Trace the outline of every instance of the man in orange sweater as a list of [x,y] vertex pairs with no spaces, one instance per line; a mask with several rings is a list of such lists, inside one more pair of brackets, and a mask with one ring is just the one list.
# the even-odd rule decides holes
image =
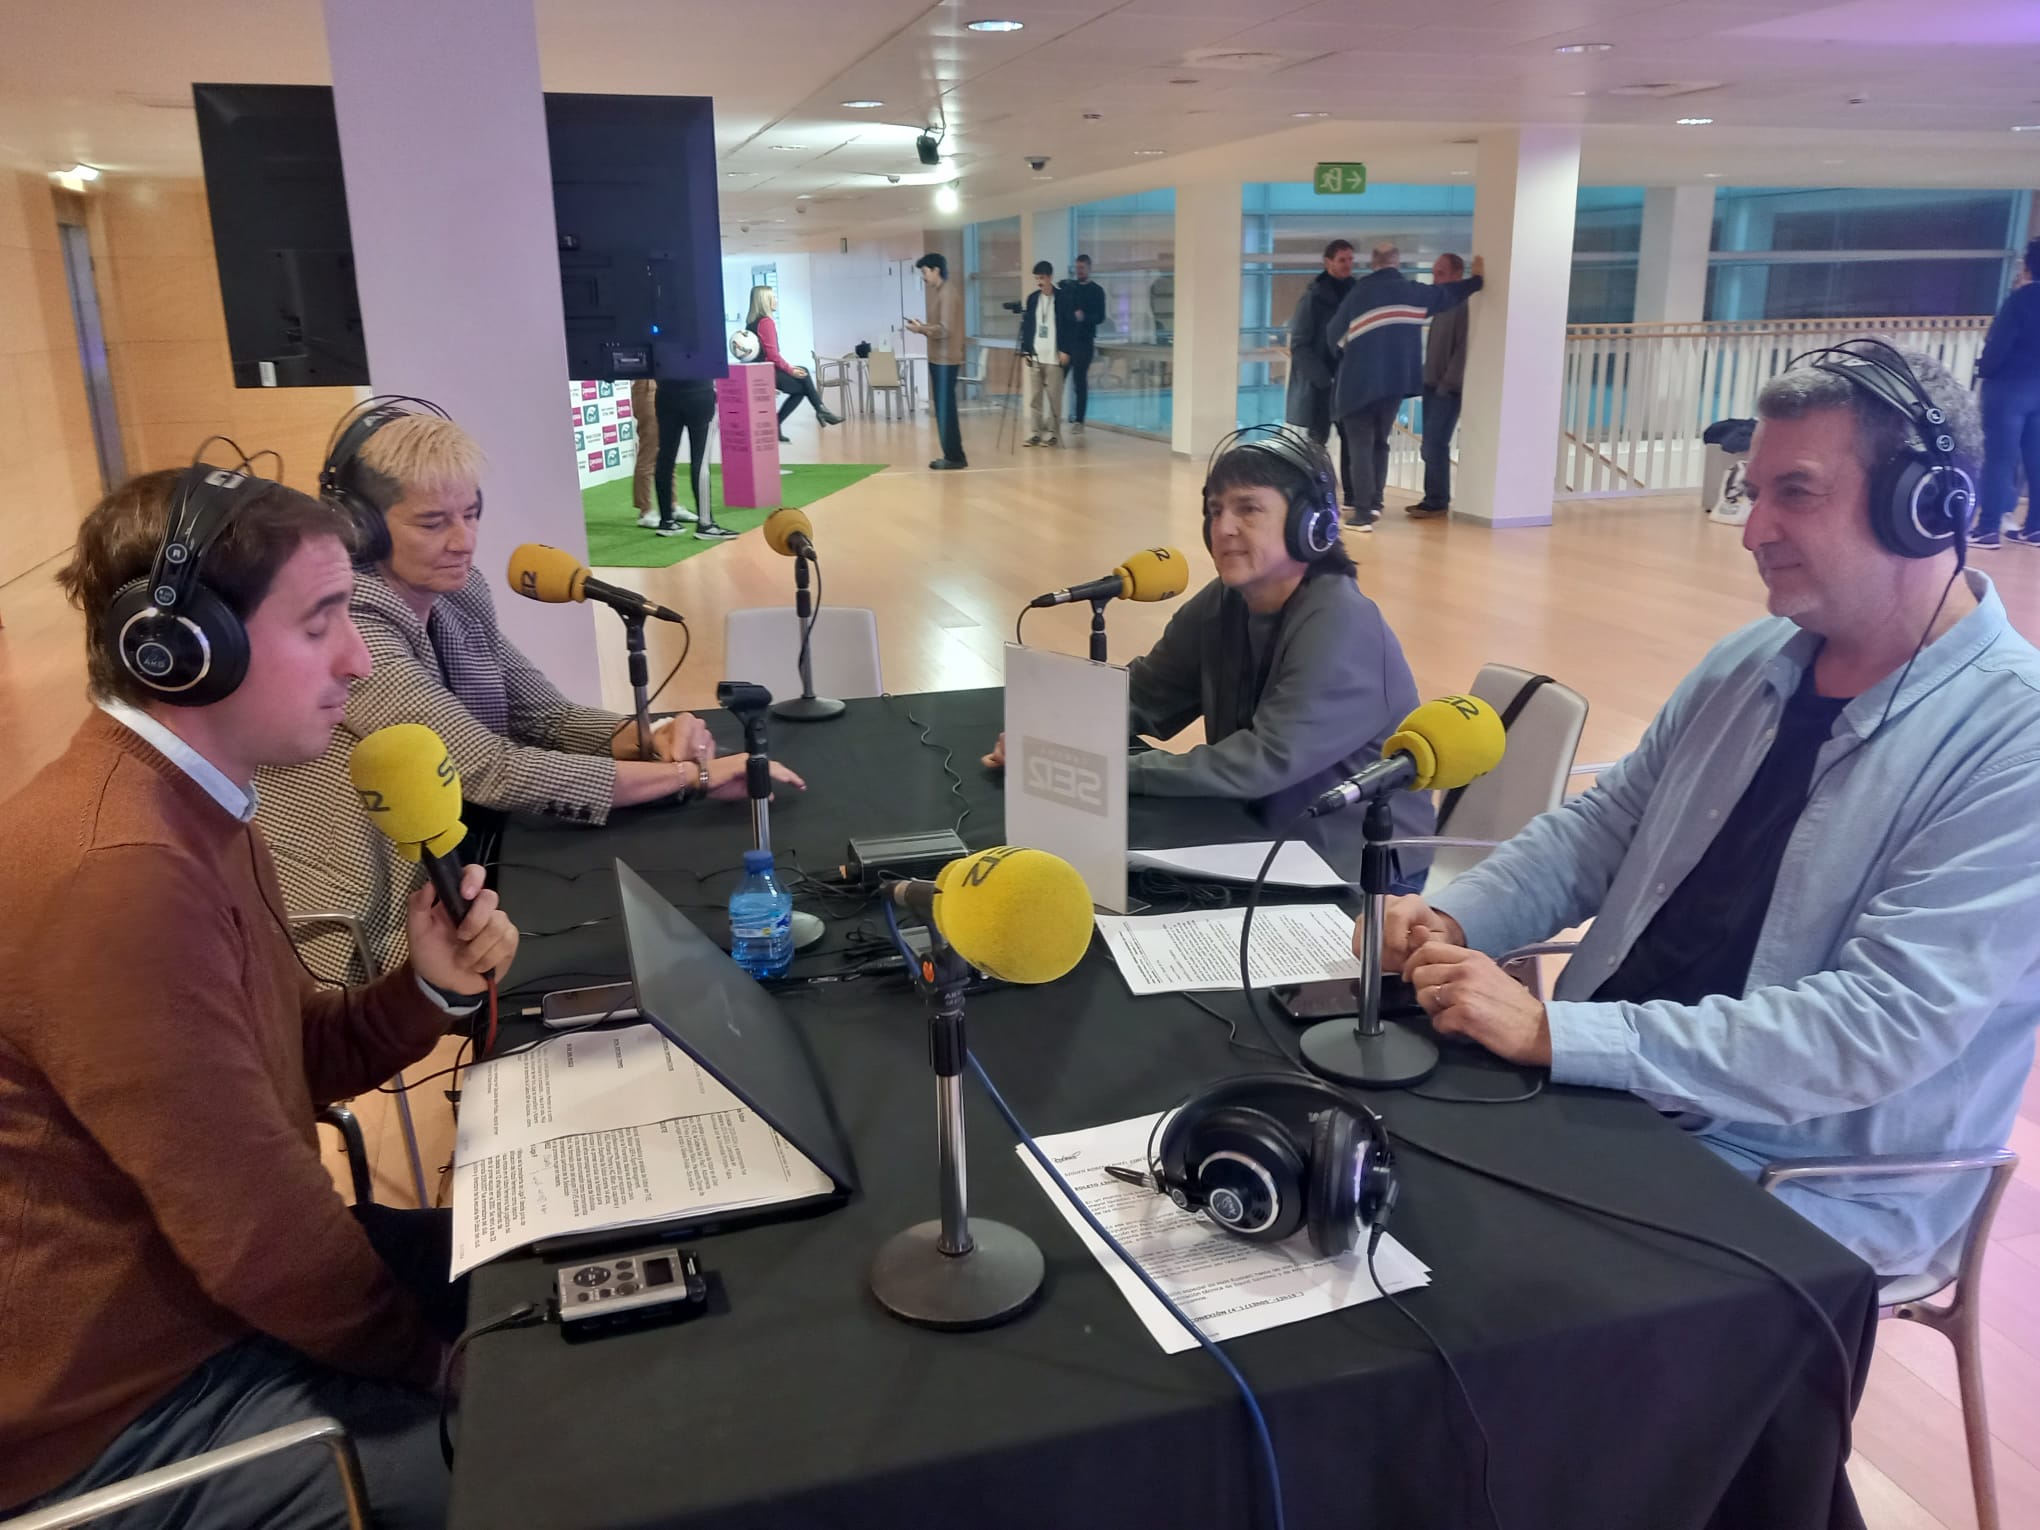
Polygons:
[[[295,959],[269,854],[253,825],[255,769],[319,756],[369,658],[347,614],[353,574],[344,526],[329,507],[277,484],[203,468],[130,479],[92,511],[60,580],[85,616],[93,712],[60,756],[0,811],[0,1183],[0,1511],[53,1502],[303,1417],[336,1415],[354,1432],[380,1525],[443,1525],[447,1480],[436,1449],[434,1387],[446,1339],[446,1265],[406,1290],[400,1247],[384,1253],[339,1199],[319,1157],[313,1118],[319,1104],[365,1091],[425,1054],[515,952],[517,934],[469,868],[470,911],[457,929],[426,888],[409,905],[410,963],[365,989],[320,988]],[[344,1524],[336,1481],[321,1452],[289,1451],[105,1523],[311,1528]]]

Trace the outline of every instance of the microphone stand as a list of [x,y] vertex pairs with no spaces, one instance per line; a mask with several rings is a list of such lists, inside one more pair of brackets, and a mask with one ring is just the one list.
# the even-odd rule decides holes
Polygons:
[[[746,753],[746,783],[751,812],[755,849],[769,852],[771,848],[770,821],[770,798],[773,790],[767,739],[766,712],[761,710],[742,713]],[[807,949],[820,941],[826,933],[826,926],[818,916],[796,909],[790,915],[793,943],[796,950]]]
[[870,1274],[870,1288],[883,1306],[903,1320],[932,1328],[958,1330],[992,1326],[1018,1316],[1037,1296],[1045,1274],[1043,1253],[1028,1235],[1002,1222],[968,1217],[966,1157],[961,1078],[967,1066],[963,989],[972,974],[969,965],[938,937],[924,969],[931,980],[923,987],[931,999],[930,1056],[935,1076],[941,1217],[914,1225],[885,1242],[875,1259]]
[[1092,616],[1089,641],[1089,659],[1094,662],[1104,663],[1108,661],[1105,611],[1111,597],[1107,596],[1092,600]]
[[771,709],[774,715],[790,720],[805,721],[825,720],[842,714],[847,708],[842,700],[817,697],[814,691],[810,645],[815,608],[811,600],[808,555],[795,556],[796,578],[796,611],[800,633],[798,656],[798,671],[802,689],[801,697],[774,702]]
[[1394,856],[1389,843],[1393,836],[1391,799],[1385,795],[1370,799],[1365,810],[1361,887],[1362,905],[1359,951],[1363,973],[1353,986],[1358,1016],[1351,1022],[1330,1019],[1304,1030],[1298,1044],[1302,1059],[1313,1072],[1338,1081],[1366,1088],[1401,1087],[1418,1082],[1435,1070],[1440,1059],[1437,1045],[1429,1037],[1381,1018],[1382,944],[1386,899],[1390,891]]
[[649,679],[645,637],[646,614],[618,611],[625,625],[629,676],[632,687],[639,758],[647,761],[654,757],[651,736],[648,689]]

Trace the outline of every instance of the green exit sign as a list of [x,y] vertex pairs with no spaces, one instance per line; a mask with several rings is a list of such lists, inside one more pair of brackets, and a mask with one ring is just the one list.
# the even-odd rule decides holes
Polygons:
[[1315,191],[1322,195],[1340,195],[1365,193],[1367,182],[1366,166],[1360,162],[1341,163],[1319,162],[1317,166],[1314,181]]

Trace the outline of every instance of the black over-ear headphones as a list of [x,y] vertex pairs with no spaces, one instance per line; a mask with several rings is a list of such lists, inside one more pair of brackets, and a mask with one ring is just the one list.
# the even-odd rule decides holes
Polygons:
[[377,395],[360,403],[343,416],[332,434],[319,478],[320,496],[346,513],[354,527],[354,558],[357,566],[365,567],[385,561],[392,552],[385,515],[361,489],[356,481],[358,453],[370,436],[393,420],[419,412],[450,420],[445,409],[426,399],[405,395]]
[[1248,1075],[1212,1085],[1179,1109],[1167,1123],[1150,1165],[1153,1186],[1185,1210],[1205,1212],[1216,1224],[1252,1242],[1275,1243],[1307,1226],[1311,1247],[1321,1256],[1338,1257],[1359,1245],[1363,1228],[1383,1228],[1398,1194],[1392,1147],[1380,1117],[1324,1082],[1298,1075]]
[[1959,558],[1966,555],[1967,538],[1979,504],[1971,473],[1955,461],[1955,443],[1946,415],[1897,350],[1882,341],[1864,338],[1809,352],[1788,362],[1788,370],[1802,362],[1839,377],[1904,415],[1912,424],[1918,442],[1908,442],[1874,471],[1869,494],[1869,520],[1880,543],[1895,555],[1916,559],[1932,557],[1954,546]]
[[117,590],[100,622],[100,640],[130,676],[167,704],[196,707],[214,704],[230,695],[246,676],[250,645],[242,618],[202,577],[203,559],[244,503],[276,487],[274,481],[248,475],[245,457],[237,470],[196,463],[182,472],[171,497],[163,542],[148,577],[131,580]]
[[[1301,563],[1315,562],[1340,542],[1340,520],[1336,472],[1326,451],[1308,438],[1279,425],[1258,425],[1231,432],[1216,445],[1208,462],[1204,493],[1207,497],[1211,476],[1219,460],[1231,450],[1249,450],[1263,453],[1286,465],[1302,482],[1302,487],[1289,489],[1284,541],[1290,557]],[[1209,508],[1204,515],[1204,544],[1210,549]]]

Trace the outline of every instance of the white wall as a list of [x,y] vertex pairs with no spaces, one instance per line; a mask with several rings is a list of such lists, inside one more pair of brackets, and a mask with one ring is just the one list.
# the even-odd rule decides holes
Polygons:
[[[845,355],[861,340],[880,345],[890,342],[896,351],[906,350],[902,317],[923,317],[922,283],[911,265],[923,253],[917,236],[910,234],[885,240],[852,241],[847,252],[832,250],[810,254],[810,288],[816,349],[825,357]],[[918,340],[911,349],[920,350]]]

